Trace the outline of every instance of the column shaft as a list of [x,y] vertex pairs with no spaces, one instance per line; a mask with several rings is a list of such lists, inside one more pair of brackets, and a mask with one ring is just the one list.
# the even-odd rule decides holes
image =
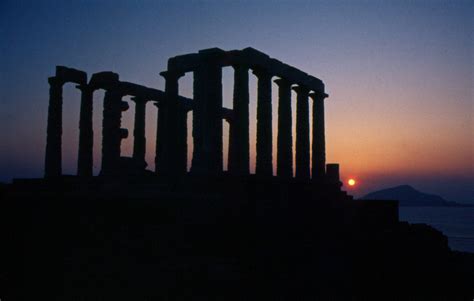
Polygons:
[[242,175],[249,174],[249,83],[248,67],[240,65],[234,65],[234,80],[233,103],[233,119],[229,124],[230,128],[229,133],[229,154],[228,169],[231,174]]
[[258,78],[257,87],[258,85],[257,108],[257,143],[256,150],[257,148],[256,161],[256,174],[263,176],[272,176],[273,172],[272,161],[272,114],[271,91],[271,81],[272,75],[264,70],[255,70],[254,73]]
[[93,175],[93,89],[86,85],[81,85],[76,87],[81,90],[81,100],[80,115],[79,128],[80,132],[79,139],[78,164],[77,171],[77,175],[82,176],[89,177]]
[[157,125],[155,151],[155,173],[158,174],[162,172],[164,167],[163,166],[163,146],[166,140],[166,125],[164,124],[166,119],[165,116],[163,100],[154,104],[158,108],[157,115]]
[[128,110],[128,103],[121,101],[122,96],[120,92],[113,88],[107,90],[104,97],[103,122],[102,137],[103,135],[102,144],[102,166],[101,175],[115,175],[118,168],[119,168],[119,164],[121,149],[121,140],[127,137],[128,133],[126,129],[121,129],[121,119],[122,111]]
[[312,152],[313,156],[312,163],[312,178],[315,180],[322,180],[325,175],[325,132],[324,109],[324,98],[328,96],[324,93],[318,92],[320,93],[311,93],[310,95],[313,100],[313,133]]
[[[159,172],[164,174],[173,175],[181,175],[186,173],[187,159],[186,161],[187,146],[186,137],[182,130],[186,128],[186,119],[182,112],[182,107],[179,102],[179,86],[178,84],[179,78],[184,74],[180,73],[166,71],[160,74],[166,79],[165,92],[165,101],[160,106],[159,112],[159,133],[165,133],[164,137],[160,137],[161,141],[160,146],[157,150]],[[163,114],[160,113],[163,109]],[[162,124],[160,120],[163,119]]]
[[274,81],[279,85],[278,119],[277,156],[277,176],[285,178],[291,178],[293,175],[292,164],[293,160],[292,139],[292,127],[291,104],[291,83],[284,79],[278,79]]
[[187,154],[188,150],[187,139],[187,111],[183,103],[179,103],[178,107],[177,126],[177,130],[178,134],[177,139],[178,139],[177,143],[178,147],[177,158],[177,163],[179,174],[183,174],[187,173]]
[[238,166],[239,163],[237,146],[238,144],[237,139],[237,135],[236,131],[234,118],[224,118],[224,120],[228,122],[229,128],[229,138],[228,155],[227,153],[228,159],[228,163],[227,170],[228,168],[228,173],[232,175],[239,175]]
[[145,127],[146,103],[146,99],[139,97],[135,97],[131,99],[135,102],[135,109],[134,132],[133,157],[133,158],[140,162],[145,162],[146,144]]
[[309,138],[309,109],[308,96],[309,90],[305,87],[299,86],[294,89],[297,93],[296,137],[296,178],[306,180],[310,178],[310,158],[309,147],[310,143]]
[[61,175],[62,149],[61,150],[62,140],[62,90],[63,82],[55,77],[50,77],[48,81],[50,85],[50,92],[48,114],[47,137],[45,159],[45,168],[44,173],[45,177],[55,177]]
[[191,171],[196,174],[205,175],[217,175],[221,173],[223,168],[222,109],[222,67],[211,59],[202,63],[194,72],[194,95],[193,128],[194,150]]

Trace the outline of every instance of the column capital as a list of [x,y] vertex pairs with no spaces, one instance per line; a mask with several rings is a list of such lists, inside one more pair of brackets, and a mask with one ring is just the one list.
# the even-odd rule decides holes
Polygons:
[[115,96],[115,97],[119,97],[121,98],[127,95],[122,91],[122,90],[119,85],[118,82],[110,82],[106,84],[103,86],[99,88],[101,88],[105,90],[105,93],[109,93]]
[[308,94],[310,90],[308,87],[301,85],[299,85],[292,88],[292,90],[293,90],[299,94]]
[[137,95],[130,98],[130,99],[136,103],[144,103],[148,102],[148,99],[146,97],[139,95]]
[[239,70],[237,69],[244,70],[248,70],[251,68],[247,65],[238,63],[233,64],[231,65],[234,70]]
[[277,78],[279,79],[275,79],[274,82],[280,87],[291,87],[292,84],[293,83],[288,80],[284,78]]
[[259,78],[267,78],[271,79],[272,75],[272,74],[263,68],[257,67],[252,69],[253,71],[251,72]]
[[80,90],[82,92],[93,92],[94,90],[90,85],[86,84],[79,84],[81,85],[76,85],[76,88]]
[[121,101],[120,104],[120,110],[123,111],[127,111],[129,109],[129,105],[128,102],[124,101]]
[[48,78],[48,82],[50,85],[54,85],[61,86],[65,83],[64,82],[61,78],[54,76]]
[[314,91],[310,93],[309,94],[309,98],[310,96],[313,100],[317,100],[319,99],[324,100],[325,97],[326,99],[329,95],[323,92],[319,91]]
[[234,115],[234,109],[222,108],[222,119],[229,123],[233,121]]
[[171,71],[167,70],[169,71],[165,71],[158,73],[167,80],[175,79],[179,79],[181,77],[185,75],[185,73],[183,72],[175,71]]

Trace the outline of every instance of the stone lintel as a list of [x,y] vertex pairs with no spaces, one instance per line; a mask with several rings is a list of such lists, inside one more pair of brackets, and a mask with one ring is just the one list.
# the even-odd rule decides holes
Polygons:
[[263,78],[261,79],[268,77],[270,80],[273,76],[273,74],[268,71],[268,70],[264,68],[254,67],[251,72],[259,78]]
[[215,47],[213,48],[209,48],[201,50],[200,49],[198,53],[204,55],[223,55],[227,52],[219,48]]
[[249,59],[257,61],[267,61],[271,58],[268,55],[255,49],[251,47],[244,48],[246,49],[241,50],[241,55],[242,55]]
[[120,82],[118,86],[123,96],[128,95],[134,96],[139,98],[146,99],[147,101],[148,88],[144,86],[128,82]]
[[89,86],[91,86],[94,90],[99,89],[106,89],[106,90],[114,88],[118,83],[119,81],[119,75],[116,73],[108,71],[104,71],[106,72],[101,72],[93,74],[89,82]]
[[240,51],[236,50],[231,50],[233,51],[228,51],[222,56],[221,63],[222,66],[234,66],[239,65],[246,66],[240,58]]
[[291,81],[290,81],[285,78],[278,78],[273,81],[279,86],[290,86],[290,88],[292,84]]
[[325,88],[324,83],[319,79],[313,76],[309,75],[308,76],[308,86],[311,87],[312,90],[317,91],[323,91],[324,93]]
[[189,72],[194,70],[199,65],[200,61],[200,55],[196,53],[192,53],[192,54],[181,55],[170,58],[167,65],[168,70],[175,70],[181,72]]
[[329,95],[323,92],[316,91],[312,91],[314,92],[309,93],[309,97],[310,97],[314,100],[322,98],[322,99],[327,98],[328,98]]
[[64,83],[66,82],[70,82],[78,84],[86,84],[87,82],[87,76],[86,72],[79,70],[62,66],[56,66],[56,77],[60,78]]
[[[188,112],[192,110],[193,110],[193,100],[185,97],[179,96],[178,98],[179,100],[182,104],[184,109]],[[155,105],[158,109],[160,107],[162,102],[165,98],[164,97],[164,92],[160,91],[159,92],[163,93],[156,97],[150,98],[149,100],[154,102],[154,107]]]
[[293,87],[292,86],[292,90],[293,90],[299,94],[300,93],[305,94],[309,94],[310,89],[307,87],[303,85],[298,85]]
[[265,69],[269,73],[275,76],[285,77],[294,83],[308,86],[310,90],[317,91],[324,91],[324,85],[321,80],[302,71],[292,66],[286,64],[276,59],[272,58],[266,54],[253,48],[249,47],[242,50],[237,50],[225,51],[219,48],[212,48],[200,50],[198,53],[176,56],[168,60],[168,69],[177,72],[187,72],[194,71],[202,62],[207,60],[211,57],[221,66],[243,65],[248,66],[252,69]]

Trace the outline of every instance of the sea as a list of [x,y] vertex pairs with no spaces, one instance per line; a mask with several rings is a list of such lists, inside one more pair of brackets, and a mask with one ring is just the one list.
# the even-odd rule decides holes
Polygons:
[[401,221],[405,221],[411,223],[425,223],[442,232],[448,237],[448,244],[452,250],[474,253],[474,207],[399,207],[399,216]]

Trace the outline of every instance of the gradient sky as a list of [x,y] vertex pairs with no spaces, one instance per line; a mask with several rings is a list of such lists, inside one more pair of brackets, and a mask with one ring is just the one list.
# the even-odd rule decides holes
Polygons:
[[[0,126],[0,182],[19,177],[41,177],[43,168],[48,98],[48,77],[53,75],[57,64],[85,70],[90,75],[101,70],[118,72],[123,80],[163,89],[165,83],[158,73],[165,70],[168,57],[214,47],[230,50],[253,47],[323,80],[330,96],[326,102],[326,128],[327,162],[340,162],[342,179],[353,177],[359,182],[355,188],[345,188],[357,197],[371,190],[401,184],[410,184],[423,191],[439,194],[449,200],[474,203],[473,41],[474,3],[470,1],[130,1],[14,1],[0,2]],[[74,174],[77,154],[79,107],[80,94],[70,83],[64,91],[63,171]],[[147,161],[153,168],[156,122],[156,109],[150,104],[147,108]],[[231,108],[232,68],[224,68],[224,103]],[[94,94],[94,123],[101,125],[102,91]],[[192,73],[181,79],[180,94],[192,97]],[[95,172],[100,165],[100,128],[95,128]],[[133,132],[133,105],[124,115],[123,125]],[[123,155],[131,155],[132,138],[123,142]],[[251,101],[255,103],[255,78],[251,76]],[[277,86],[273,85],[274,107],[276,113]],[[251,107],[251,117],[256,115],[254,103]]]

